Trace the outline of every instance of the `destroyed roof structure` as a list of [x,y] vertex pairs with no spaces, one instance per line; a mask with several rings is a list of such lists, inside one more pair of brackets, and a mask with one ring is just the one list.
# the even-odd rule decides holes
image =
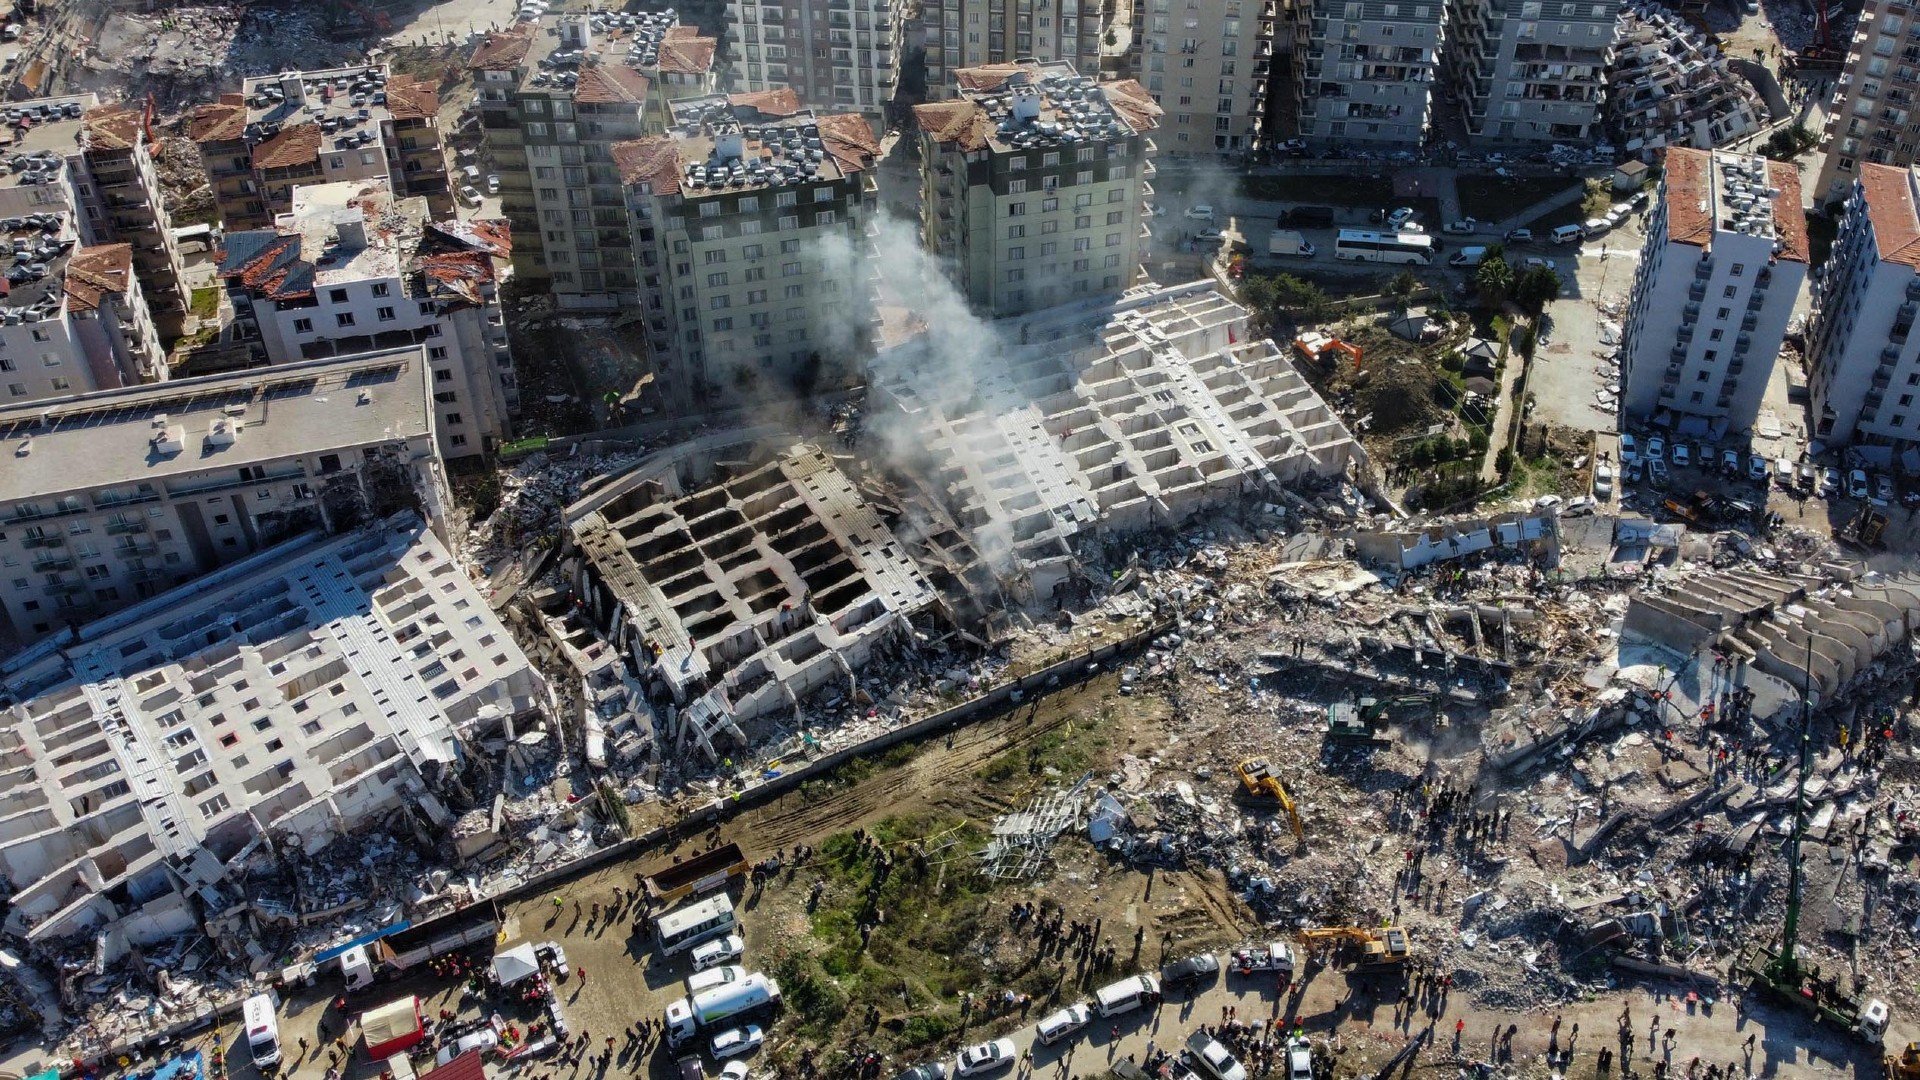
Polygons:
[[1651,163],[1659,150],[1670,145],[1712,150],[1755,131],[1768,117],[1758,95],[1705,35],[1682,17],[1655,2],[1637,0],[1623,7],[1607,73],[1607,121],[1616,143],[1628,153]]
[[1460,558],[1496,548],[1520,549],[1549,567],[1557,562],[1557,516],[1551,508],[1523,513],[1506,513],[1483,518],[1453,518],[1415,529],[1362,529],[1353,535],[1357,554],[1361,561],[1392,570],[1408,570],[1439,561]]
[[823,449],[766,431],[711,436],[658,454],[566,509],[568,534],[581,555],[573,582],[595,627],[618,646],[661,702],[671,706],[668,722],[674,749],[717,760],[723,747],[745,742],[737,723],[770,711],[796,709],[799,699],[832,682],[847,680],[881,639],[911,633],[909,620],[936,607],[940,595],[878,511]]
[[517,716],[544,707],[544,685],[474,585],[420,518],[405,514],[338,536],[307,535],[77,630],[71,640],[27,650],[0,667],[10,768],[0,779],[8,826],[0,863],[13,893],[5,929],[37,943],[81,933],[105,933],[110,953],[201,929],[239,955],[246,898],[236,887],[236,869],[276,851],[316,856],[339,838],[396,812],[417,815],[422,828],[445,829],[474,802],[463,775],[469,745]]
[[1176,525],[1194,513],[1258,492],[1324,484],[1364,465],[1365,453],[1350,432],[1272,341],[1251,331],[1247,311],[1207,281],[1142,290],[1117,302],[1075,305],[1043,311],[1005,325],[1004,341],[987,343],[979,365],[963,374],[946,370],[943,359],[921,336],[884,351],[875,359],[871,424],[920,456],[907,471],[923,480],[930,501],[945,508],[984,554],[1026,581],[1025,599],[1045,599],[1074,572],[1079,545],[1110,535]]

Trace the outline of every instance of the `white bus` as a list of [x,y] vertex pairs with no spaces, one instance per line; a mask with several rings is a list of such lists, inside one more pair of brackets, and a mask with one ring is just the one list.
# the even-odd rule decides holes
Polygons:
[[732,904],[728,896],[724,893],[661,915],[656,924],[658,946],[663,956],[669,956],[685,950],[705,940],[732,931],[737,922]]
[[1341,229],[1338,233],[1335,249],[1336,258],[1346,260],[1428,265],[1432,258],[1434,242],[1430,235],[1418,233],[1381,233],[1363,230]]

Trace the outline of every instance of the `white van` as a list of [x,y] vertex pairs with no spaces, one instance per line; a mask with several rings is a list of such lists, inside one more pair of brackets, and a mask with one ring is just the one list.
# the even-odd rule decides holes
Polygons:
[[1463,248],[1448,259],[1449,265],[1460,267],[1477,267],[1483,262],[1487,251],[1486,246],[1469,246]]
[[1142,974],[1124,979],[1102,988],[1096,992],[1095,1003],[1102,1017],[1110,1017],[1125,1013],[1140,1007],[1160,992],[1160,985],[1156,977],[1150,974]]
[[255,1065],[264,1070],[275,1066],[283,1060],[273,995],[261,994],[247,998],[243,1005],[243,1022],[246,1040]]
[[1568,224],[1555,227],[1549,234],[1550,242],[1556,244],[1577,243],[1582,237],[1582,227],[1574,224]]

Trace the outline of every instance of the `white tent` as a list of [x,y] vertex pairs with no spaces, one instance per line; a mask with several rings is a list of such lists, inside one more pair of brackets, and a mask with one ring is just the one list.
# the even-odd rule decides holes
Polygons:
[[539,965],[532,943],[525,943],[495,955],[493,963],[493,971],[496,979],[503,985],[510,985],[538,973]]

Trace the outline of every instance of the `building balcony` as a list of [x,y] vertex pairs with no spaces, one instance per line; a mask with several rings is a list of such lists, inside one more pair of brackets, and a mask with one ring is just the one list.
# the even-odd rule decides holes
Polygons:
[[49,573],[55,573],[73,569],[76,561],[70,556],[59,554],[50,554],[35,559],[31,565],[36,572]]

